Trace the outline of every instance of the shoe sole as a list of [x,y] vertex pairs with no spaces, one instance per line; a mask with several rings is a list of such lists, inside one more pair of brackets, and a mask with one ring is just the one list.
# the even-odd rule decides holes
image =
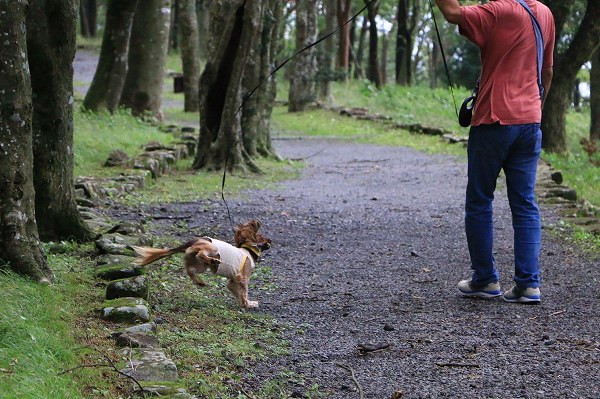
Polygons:
[[532,298],[523,296],[518,298],[512,299],[507,298],[503,296],[504,301],[511,303],[532,304],[540,304],[541,302],[541,298],[537,297],[538,298]]
[[482,298],[486,299],[490,298],[494,298],[502,295],[502,293],[500,292],[494,292],[474,291],[467,292],[461,291],[459,288],[459,291],[463,296],[475,298]]

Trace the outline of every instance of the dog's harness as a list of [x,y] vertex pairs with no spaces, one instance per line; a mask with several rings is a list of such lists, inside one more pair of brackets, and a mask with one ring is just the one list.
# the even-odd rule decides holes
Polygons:
[[216,274],[232,280],[236,275],[243,273],[248,258],[250,258],[251,266],[254,267],[254,263],[260,256],[260,252],[258,249],[247,243],[238,248],[226,242],[212,238],[204,237],[214,244],[216,246],[220,255],[220,263],[217,269]]

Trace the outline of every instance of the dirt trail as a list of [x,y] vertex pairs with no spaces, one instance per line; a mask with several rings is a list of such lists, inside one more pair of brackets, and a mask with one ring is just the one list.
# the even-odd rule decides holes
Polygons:
[[[251,390],[282,371],[291,370],[305,377],[309,385],[296,387],[296,397],[303,397],[313,383],[332,398],[360,398],[349,370],[353,371],[365,398],[384,399],[401,390],[404,398],[600,398],[599,270],[597,261],[544,232],[541,262],[543,270],[542,305],[532,306],[505,303],[501,300],[475,300],[459,297],[455,283],[469,275],[469,261],[463,229],[463,209],[467,165],[449,156],[433,156],[406,149],[315,139],[278,138],[274,141],[278,152],[286,158],[307,158],[308,165],[299,179],[282,183],[274,189],[246,192],[243,199],[229,201],[235,222],[257,217],[264,221],[265,231],[273,240],[273,248],[266,253],[265,264],[273,268],[274,291],[251,290],[251,298],[259,301],[261,311],[292,327],[287,335],[292,345],[289,355],[254,365],[253,375],[243,382]],[[512,285],[512,229],[505,191],[500,187],[495,200],[496,254],[504,290]],[[176,215],[194,215],[188,229],[219,224],[222,235],[229,236],[229,225],[224,206],[218,201],[200,203],[166,204],[145,211]],[[356,348],[361,344],[389,344],[388,350],[362,355]],[[175,234],[167,220],[156,222],[157,233],[185,236],[179,228]],[[558,221],[554,209],[542,207],[544,227]],[[119,218],[137,218],[137,210],[119,210]]]

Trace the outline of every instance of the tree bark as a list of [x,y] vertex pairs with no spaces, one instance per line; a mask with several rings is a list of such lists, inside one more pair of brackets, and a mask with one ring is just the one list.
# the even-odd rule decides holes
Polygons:
[[199,112],[199,95],[200,61],[200,57],[199,53],[200,49],[197,17],[195,0],[178,0],[178,6],[180,37],[180,45],[183,71],[184,107],[184,112]]
[[40,237],[46,240],[72,239],[82,241],[90,239],[92,234],[80,215],[76,205],[73,175],[74,162],[73,153],[73,71],[72,64],[75,54],[77,1],[64,1],[48,0],[31,2],[27,21],[27,47],[33,95],[33,135],[34,175],[36,218]]
[[[359,33],[357,50],[353,57],[354,63],[354,79],[364,79],[364,71],[363,64],[364,52],[366,36],[368,29],[368,19],[363,17],[361,28]],[[352,25],[356,28],[356,23]],[[351,49],[353,48],[354,44],[352,44]]]
[[[320,55],[318,66],[320,79],[319,80],[319,92],[318,96],[320,100],[330,103],[333,99],[332,92],[332,82],[334,78],[333,64],[334,60],[335,44],[335,37],[331,36],[323,42],[323,50]],[[321,37],[334,31],[337,12],[336,9],[337,0],[323,0],[323,8],[325,15],[325,30],[324,35],[320,35]]]
[[145,0],[138,2],[135,12],[131,35],[128,62],[129,68],[121,96],[121,105],[132,110],[133,115],[140,115],[148,113],[162,121],[161,106],[161,99],[165,66],[168,46],[171,8],[169,0]]
[[398,28],[397,32],[395,66],[395,75],[396,83],[400,85],[410,86],[412,83],[412,73],[413,69],[412,64],[412,55],[415,39],[416,27],[418,23],[419,13],[419,0],[398,0],[397,17]]
[[0,186],[0,267],[9,268],[20,274],[28,276],[40,282],[47,282],[53,278],[40,244],[35,216],[35,199],[33,179],[32,120],[32,96],[26,44],[26,19],[27,1],[0,2],[0,34],[3,39],[3,44],[0,49],[0,122]]
[[592,56],[592,67],[590,73],[590,110],[591,115],[590,132],[590,141],[600,141],[600,46],[597,47]]
[[[274,156],[270,135],[270,120],[276,92],[275,74],[266,81],[266,77],[270,74],[272,65],[274,65],[277,46],[278,32],[281,25],[283,12],[283,3],[279,0],[268,0],[263,13],[262,31],[256,36],[259,40],[251,46],[247,64],[244,72],[243,89],[246,95],[256,88],[256,92],[244,102],[241,122],[243,145],[249,157],[262,156]],[[257,87],[262,82],[261,86]]]
[[250,158],[243,146],[239,108],[241,104],[241,82],[248,61],[249,50],[255,37],[261,34],[254,29],[262,23],[257,20],[262,19],[263,0],[236,0],[227,2],[212,2],[211,7],[211,22],[208,43],[209,58],[200,79],[200,102],[201,106],[200,133],[197,152],[194,160],[193,169],[221,170],[227,165],[228,170],[246,170],[259,171]]
[[368,8],[369,30],[369,58],[368,79],[375,84],[378,89],[382,87],[381,73],[379,69],[378,54],[378,31],[376,21],[379,5],[379,1],[370,4]]
[[[313,47],[304,51],[296,56],[293,61],[292,75],[289,88],[288,109],[289,112],[297,112],[304,111],[309,103],[316,99],[316,83],[315,81],[317,68],[316,61],[316,49]],[[296,51],[299,51],[317,40],[317,3],[312,0],[296,0]]]
[[338,71],[346,75],[349,67],[350,41],[350,25],[345,23],[350,17],[352,9],[352,0],[337,0],[337,20],[339,28],[338,44],[337,63]]
[[128,68],[127,63],[131,30],[137,0],[109,0],[107,5],[105,29],[98,64],[94,77],[83,102],[83,108],[96,112],[106,110],[113,113],[118,107]]
[[181,30],[179,26],[180,22],[180,17],[179,12],[181,8],[179,4],[181,0],[171,0],[171,8],[169,28],[169,32],[168,47],[167,52],[175,51],[179,49],[180,43],[180,34]]
[[542,145],[547,151],[562,153],[567,150],[566,131],[566,115],[569,104],[569,94],[572,89],[577,73],[583,64],[590,59],[591,54],[600,41],[600,25],[598,21],[600,17],[600,9],[595,1],[588,1],[584,17],[571,43],[566,51],[555,58],[554,77],[551,88],[546,99],[542,119]]
[[80,29],[82,37],[95,37],[97,32],[97,4],[96,0],[80,0],[79,16],[80,22]]
[[200,56],[201,60],[206,60],[208,55],[207,48],[207,41],[209,29],[210,19],[210,0],[197,0],[196,3],[197,17],[199,36],[199,40]]

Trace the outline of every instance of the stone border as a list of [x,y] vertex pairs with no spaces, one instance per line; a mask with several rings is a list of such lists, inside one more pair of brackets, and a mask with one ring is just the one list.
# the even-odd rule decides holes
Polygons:
[[116,177],[106,178],[78,177],[75,182],[77,204],[86,223],[93,231],[101,232],[95,242],[98,253],[94,272],[97,279],[106,283],[105,301],[96,307],[100,318],[109,322],[118,324],[121,328],[111,334],[121,356],[127,359],[120,372],[131,379],[133,395],[141,397],[154,396],[182,399],[195,399],[180,382],[176,365],[161,348],[156,334],[157,326],[153,321],[149,302],[149,284],[143,268],[132,264],[135,258],[131,245],[153,245],[152,239],[146,235],[142,224],[122,223],[114,226],[100,215],[96,208],[113,204],[113,199],[142,188],[161,176],[169,172],[176,161],[193,155],[196,144],[195,130],[171,125],[162,129],[167,133],[173,134],[180,139],[174,146],[166,146],[154,142],[144,145],[142,153],[130,160],[122,151],[114,150],[104,166],[118,166],[132,168],[129,172]]

